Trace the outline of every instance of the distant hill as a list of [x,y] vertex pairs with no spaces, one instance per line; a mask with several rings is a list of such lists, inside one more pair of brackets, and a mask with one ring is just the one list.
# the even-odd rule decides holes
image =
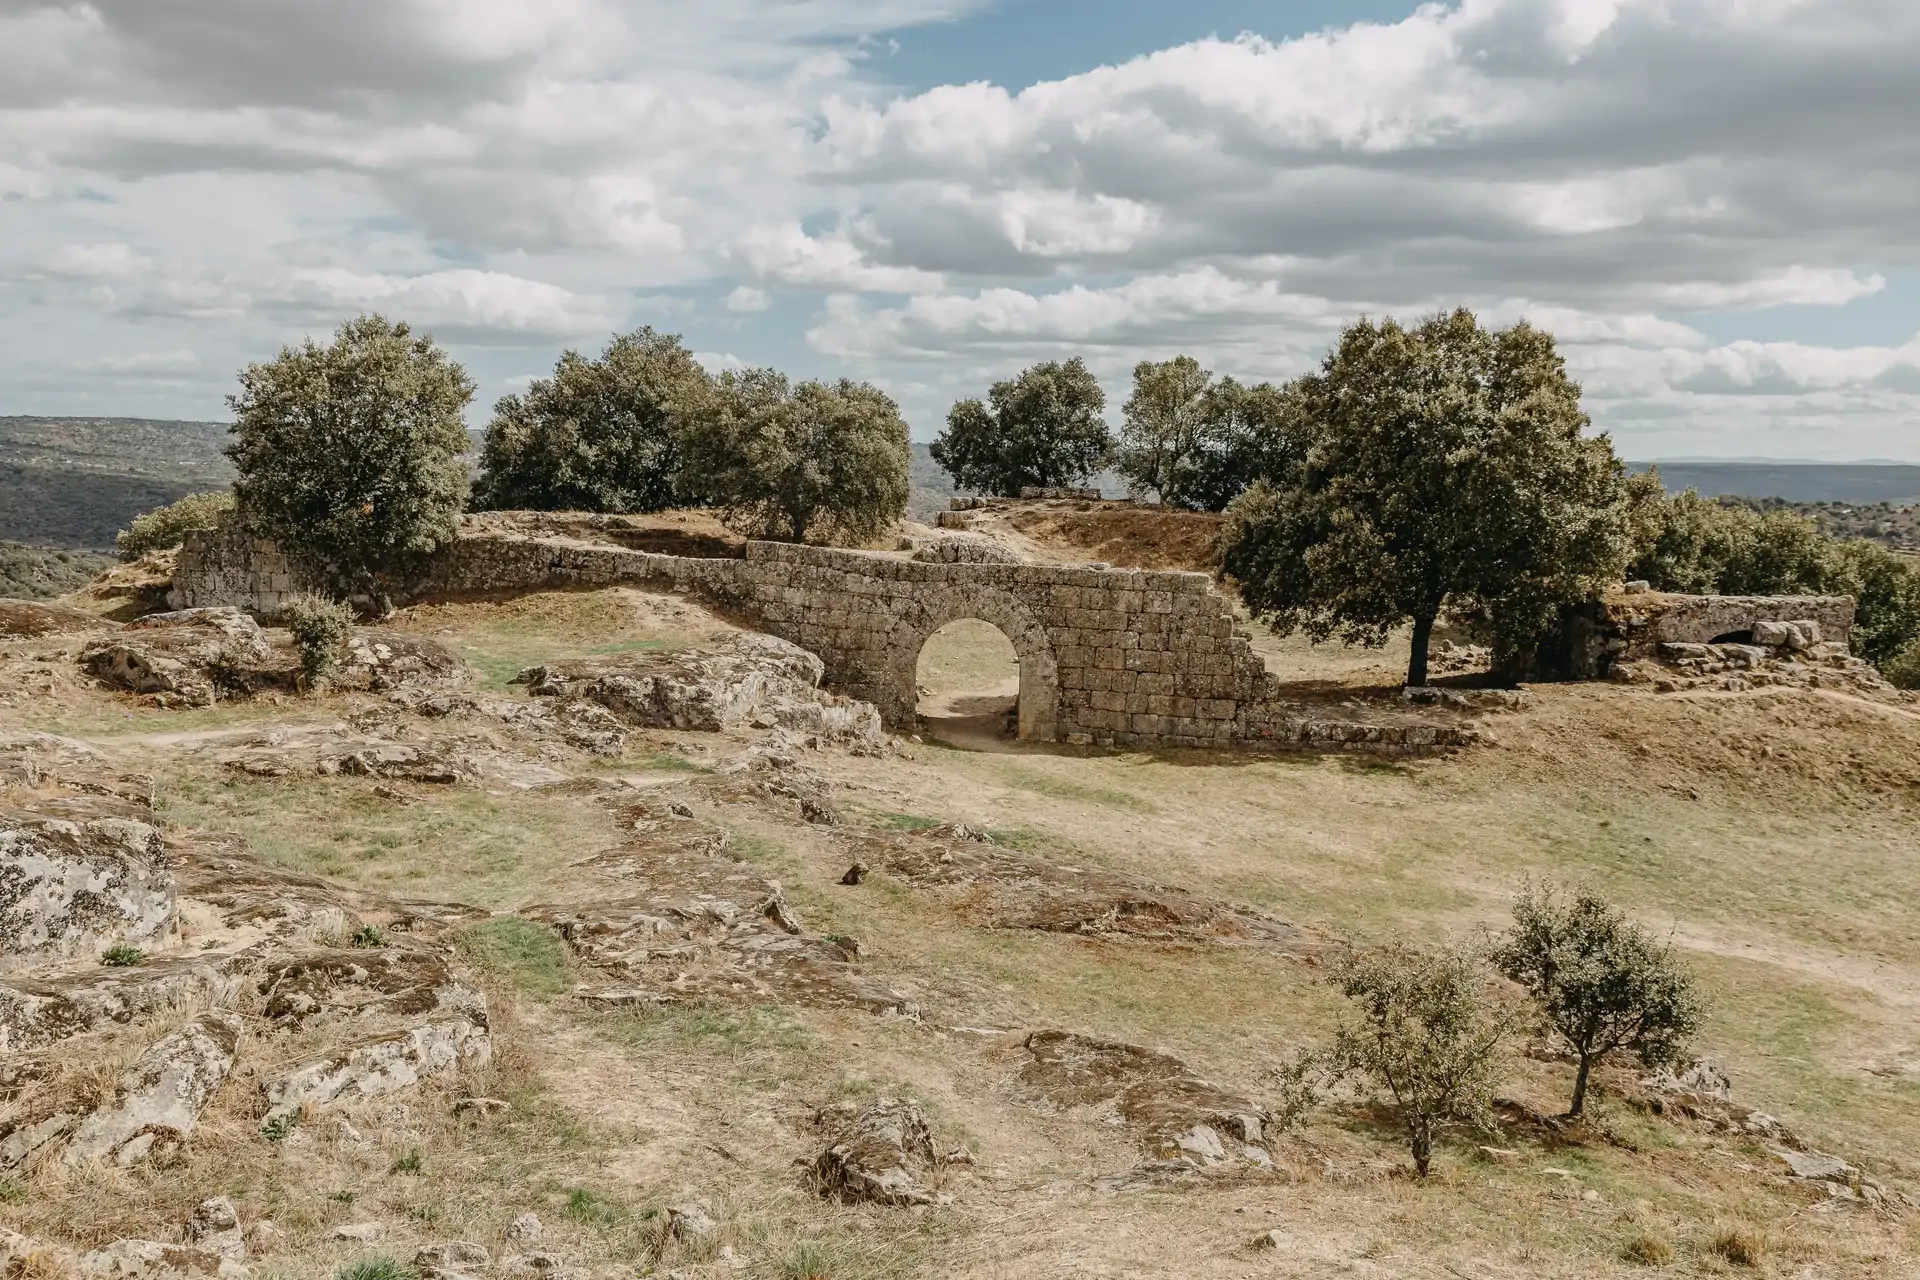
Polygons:
[[221,452],[228,437],[225,423],[114,418],[12,417],[0,417],[0,539],[57,548],[104,550],[112,547],[114,534],[137,515],[190,493],[228,487],[234,473]]
[[1719,462],[1694,459],[1683,461],[1627,464],[1637,472],[1655,465],[1667,490],[1677,492],[1693,487],[1706,496],[1736,496],[1755,499],[1778,498],[1797,503],[1920,504],[1920,466],[1889,464],[1840,464],[1739,461]]

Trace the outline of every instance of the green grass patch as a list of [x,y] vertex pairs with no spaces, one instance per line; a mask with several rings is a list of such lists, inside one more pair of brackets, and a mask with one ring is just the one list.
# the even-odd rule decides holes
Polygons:
[[512,985],[519,993],[541,999],[552,999],[571,991],[575,985],[564,943],[552,929],[515,915],[481,921],[462,930],[459,936],[460,947],[475,964]]
[[389,1255],[380,1255],[357,1260],[343,1265],[334,1272],[334,1280],[419,1280],[420,1272],[415,1268]]
[[609,1015],[601,1023],[603,1031],[613,1041],[626,1045],[689,1048],[715,1052],[730,1059],[745,1060],[769,1054],[813,1050],[820,1043],[813,1031],[784,1009],[762,1006],[728,1007],[713,1005],[642,1007]]
[[1137,813],[1155,813],[1159,809],[1153,802],[1129,792],[1071,781],[1018,765],[1002,764],[996,771],[1003,782],[1018,789],[1056,799]]
[[628,1223],[634,1216],[632,1209],[618,1200],[587,1188],[570,1188],[564,1212],[568,1219],[585,1225],[602,1229],[618,1228]]

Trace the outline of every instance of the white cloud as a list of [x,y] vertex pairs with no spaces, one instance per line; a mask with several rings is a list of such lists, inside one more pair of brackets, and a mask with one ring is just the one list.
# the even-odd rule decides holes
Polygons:
[[48,257],[45,264],[46,273],[56,277],[74,279],[124,279],[148,268],[152,262],[124,243],[112,243],[84,245],[74,244],[61,246]]
[[[1084,349],[1105,373],[1184,349],[1247,377],[1286,377],[1312,361],[1343,322],[1363,311],[1410,315],[1466,301],[1500,322],[1524,315],[1558,333],[1602,423],[1719,438],[1785,428],[1794,413],[1829,440],[1874,440],[1864,453],[1910,452],[1916,377],[1906,347],[1825,344],[1814,320],[1789,344],[1718,342],[1745,310],[1842,306],[1903,288],[1920,259],[1920,6],[1883,0],[1467,0],[1295,39],[1202,40],[1014,92],[983,82],[890,96],[862,38],[983,8],[987,0],[559,0],[536,6],[496,0],[91,0],[0,4],[0,196],[8,223],[0,330],[0,385],[45,385],[54,339],[94,350],[197,350],[210,371],[363,307],[381,307],[472,350],[491,383],[551,358],[550,348],[670,314],[697,345],[746,341],[697,330],[797,293],[818,303],[804,336],[817,368],[886,382],[932,421],[943,397],[1032,358]],[[736,357],[757,364],[798,347],[784,304]]]
[[723,305],[730,311],[745,313],[754,313],[768,311],[772,305],[771,296],[764,290],[747,286],[739,286],[732,290],[723,301]]

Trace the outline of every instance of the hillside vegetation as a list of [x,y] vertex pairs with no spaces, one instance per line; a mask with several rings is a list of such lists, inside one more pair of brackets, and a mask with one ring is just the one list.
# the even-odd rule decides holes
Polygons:
[[234,473],[221,452],[227,440],[223,423],[117,418],[12,417],[0,417],[0,538],[46,546],[104,551],[113,548],[115,535],[140,514],[192,493],[227,487]]

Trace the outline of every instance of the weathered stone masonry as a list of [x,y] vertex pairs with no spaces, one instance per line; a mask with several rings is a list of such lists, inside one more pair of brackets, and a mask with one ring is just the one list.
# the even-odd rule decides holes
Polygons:
[[[1229,604],[1203,574],[1031,564],[930,563],[884,554],[752,541],[743,560],[680,557],[546,538],[468,534],[434,555],[396,600],[631,584],[701,596],[756,628],[799,644],[823,658],[829,687],[876,703],[888,725],[905,731],[915,724],[917,658],[925,641],[947,622],[969,617],[993,623],[1011,640],[1020,665],[1019,732],[1026,739],[1143,747],[1341,747],[1388,752],[1429,749],[1468,742],[1473,732],[1435,723],[1369,724],[1329,721],[1278,695],[1278,684],[1238,629]],[[302,582],[272,547],[225,529],[189,538],[176,575],[174,607],[232,603],[271,615]]]

